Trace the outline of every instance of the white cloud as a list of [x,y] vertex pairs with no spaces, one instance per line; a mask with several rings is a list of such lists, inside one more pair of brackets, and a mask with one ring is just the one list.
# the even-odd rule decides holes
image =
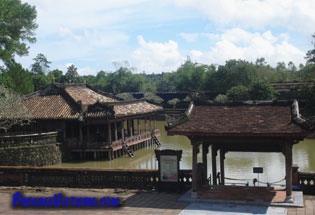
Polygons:
[[142,35],[138,35],[138,43],[140,47],[135,50],[132,54],[132,58],[136,63],[138,71],[145,71],[149,73],[156,73],[167,72],[178,69],[178,67],[185,59],[180,53],[178,49],[178,44],[174,41],[170,40],[166,43],[152,42],[153,41],[146,42]]
[[[59,65],[63,65],[67,62],[73,62],[84,73],[108,69],[114,59],[121,61],[128,60],[140,72],[144,70],[149,73],[167,72],[175,70],[186,60],[186,55],[190,55],[192,60],[202,63],[224,64],[227,59],[242,59],[252,61],[263,56],[272,66],[281,61],[292,61],[297,64],[305,62],[304,57],[305,53],[311,45],[311,39],[310,35],[314,33],[315,19],[315,0],[302,0],[298,1],[288,0],[222,0],[218,1],[210,0],[176,0],[164,1],[142,0],[119,0],[113,1],[101,0],[65,0],[61,1],[49,0],[22,0],[36,6],[38,17],[37,43],[31,45],[30,57],[22,60],[26,65],[30,65],[34,57],[39,53],[44,53],[53,64],[50,69],[54,69]],[[179,35],[183,40],[174,41]],[[185,32],[187,28],[192,30],[189,32]]]
[[261,33],[257,32],[253,33],[237,28],[227,30],[222,34],[217,36],[218,38],[213,47],[209,47],[208,51],[192,50],[190,52],[192,60],[202,63],[208,64],[212,63],[217,64],[225,64],[225,61],[232,59],[240,59],[255,62],[257,58],[264,57],[270,65],[275,66],[279,62],[283,61],[287,63],[291,61],[297,65],[305,62],[304,57],[304,52],[288,42],[289,36],[282,34],[278,36],[274,35],[269,31]]
[[284,28],[309,34],[314,31],[315,21],[315,0],[303,0],[299,1],[293,0],[252,0],[248,1],[242,0],[222,0],[218,1],[214,0],[210,0],[206,1],[202,0],[174,0],[175,4],[180,7],[189,8],[193,8],[203,13],[213,22],[217,23],[220,27],[230,25],[236,25],[240,27],[248,27],[258,29],[262,29],[267,26]]

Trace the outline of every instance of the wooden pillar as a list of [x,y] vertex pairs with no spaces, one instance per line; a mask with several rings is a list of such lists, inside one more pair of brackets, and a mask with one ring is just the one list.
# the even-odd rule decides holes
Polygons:
[[63,121],[63,139],[64,141],[67,137],[67,130],[66,123],[67,122]]
[[108,132],[107,137],[107,144],[110,145],[111,145],[112,141],[111,134],[111,124],[109,120],[107,120],[107,127],[108,127],[107,131],[108,129],[107,134]]
[[87,141],[88,145],[90,142],[90,130],[89,125],[86,125]]
[[199,151],[199,142],[191,140],[192,148],[192,192],[195,193],[191,195],[196,195],[197,187],[198,186],[197,181],[198,181],[197,176],[198,178],[197,169],[197,158]]
[[151,134],[152,132],[152,119],[150,114],[149,121],[150,121],[149,124],[149,130]]
[[154,131],[156,128],[156,115],[154,115]]
[[207,161],[207,155],[209,151],[209,144],[206,143],[202,143],[202,158],[203,168],[203,172],[202,177],[203,175],[202,182],[204,185],[207,181],[207,174],[208,176],[207,168],[208,170]]
[[121,127],[122,141],[126,140],[125,139],[124,128],[124,121],[123,119],[121,123]]
[[145,116],[145,134],[147,131],[147,120]]
[[213,143],[211,153],[212,153],[211,158],[212,156],[212,173],[213,185],[217,185],[217,177],[216,179],[217,170],[216,165],[217,167],[216,163],[217,149],[217,148]]
[[293,203],[294,202],[292,196],[292,159],[292,144],[290,141],[286,141],[284,147],[285,162],[286,174],[286,202],[291,203]]
[[224,166],[225,154],[225,150],[221,148],[220,151],[220,166],[221,180],[221,184],[224,185],[225,185],[225,175]]
[[119,140],[118,139],[118,133],[117,126],[117,122],[116,119],[114,123],[115,129],[115,141]]
[[134,119],[131,119],[131,135],[133,136],[135,133],[134,123]]
[[83,138],[82,125],[83,124],[79,123],[79,141],[81,148],[83,144]]
[[140,119],[137,119],[138,133],[139,134],[141,134],[140,125]]

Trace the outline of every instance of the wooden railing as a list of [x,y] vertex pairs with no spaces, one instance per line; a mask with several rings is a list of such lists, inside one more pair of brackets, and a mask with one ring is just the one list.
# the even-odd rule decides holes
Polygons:
[[315,173],[302,172],[298,172],[298,177],[300,189],[303,191],[303,194],[310,195],[315,195]]
[[[143,169],[139,170],[135,169],[95,169],[73,168],[61,168],[39,167],[0,167],[0,186],[36,186],[59,187],[101,188],[118,188],[141,189],[152,189],[158,187],[159,179],[158,170],[147,170]],[[191,186],[191,180],[192,170],[180,170],[179,175],[179,184],[183,186]]]

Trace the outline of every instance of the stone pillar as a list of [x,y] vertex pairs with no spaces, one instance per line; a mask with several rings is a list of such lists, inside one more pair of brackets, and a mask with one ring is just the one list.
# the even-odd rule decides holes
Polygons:
[[217,185],[217,177],[216,179],[217,169],[216,160],[217,152],[217,148],[213,143],[211,151],[212,155],[211,153],[212,159],[212,173],[213,185]]
[[192,197],[196,197],[197,187],[198,186],[197,181],[197,159],[199,151],[199,143],[196,141],[191,140],[192,148]]
[[203,177],[202,180],[203,184],[206,184],[207,180],[207,174],[208,176],[207,168],[208,170],[207,161],[207,155],[209,151],[209,144],[205,143],[202,143],[202,155],[203,171],[203,175],[202,173]]
[[292,163],[293,165],[292,158],[292,143],[288,141],[286,141],[284,147],[285,162],[286,174],[286,199],[285,201],[289,203],[293,203],[294,201],[292,197]]
[[221,184],[224,185],[225,185],[225,177],[224,164],[225,154],[225,150],[221,148],[220,151],[220,166],[221,180]]

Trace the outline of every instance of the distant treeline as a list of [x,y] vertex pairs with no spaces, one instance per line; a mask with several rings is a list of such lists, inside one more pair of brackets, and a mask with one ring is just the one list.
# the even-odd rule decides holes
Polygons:
[[[218,101],[235,100],[268,100],[277,98],[277,93],[273,88],[270,83],[275,82],[314,82],[315,78],[315,63],[309,63],[297,66],[290,62],[287,64],[279,62],[276,67],[272,67],[266,62],[264,58],[257,59],[255,63],[242,60],[232,60],[226,61],[225,65],[203,64],[195,63],[188,59],[175,71],[157,74],[134,73],[128,66],[120,66],[115,72],[109,72],[101,71],[95,75],[79,76],[77,69],[74,65],[69,66],[65,74],[60,70],[57,69],[50,71],[49,66],[50,63],[43,54],[39,54],[34,60],[30,70],[25,69],[13,60],[1,69],[0,79],[0,83],[10,89],[20,94],[27,94],[37,90],[53,81],[60,83],[86,83],[95,88],[118,95],[125,99],[132,99],[131,94],[125,93],[144,92],[144,97],[155,102],[160,103],[164,102],[155,94],[161,92],[189,92],[195,95],[203,96],[201,92],[220,92],[215,99]],[[298,95],[299,99],[307,100],[315,104],[315,87],[303,87]],[[182,101],[189,101],[190,98],[180,99],[176,98],[167,102],[172,105]]]
[[242,86],[249,88],[255,81],[259,80],[269,82],[286,82],[301,81],[306,82],[315,80],[315,64],[298,65],[298,67],[291,62],[287,64],[283,62],[279,62],[276,67],[272,67],[266,62],[264,58],[257,59],[255,63],[242,60],[228,60],[225,65],[203,64],[195,63],[188,59],[175,71],[157,74],[133,73],[131,68],[122,66],[113,72],[107,71],[100,71],[95,75],[79,76],[77,69],[74,65],[69,66],[65,74],[60,70],[57,69],[49,71],[49,65],[50,63],[43,54],[40,54],[34,59],[34,63],[30,70],[24,68],[19,64],[13,61],[7,64],[6,67],[1,69],[0,79],[0,83],[20,94],[27,94],[37,90],[53,81],[60,83],[72,83],[76,82],[81,83],[85,82],[91,86],[107,92],[117,94],[125,92],[170,92],[179,91],[198,92],[202,91],[213,92],[226,92],[233,87]]

